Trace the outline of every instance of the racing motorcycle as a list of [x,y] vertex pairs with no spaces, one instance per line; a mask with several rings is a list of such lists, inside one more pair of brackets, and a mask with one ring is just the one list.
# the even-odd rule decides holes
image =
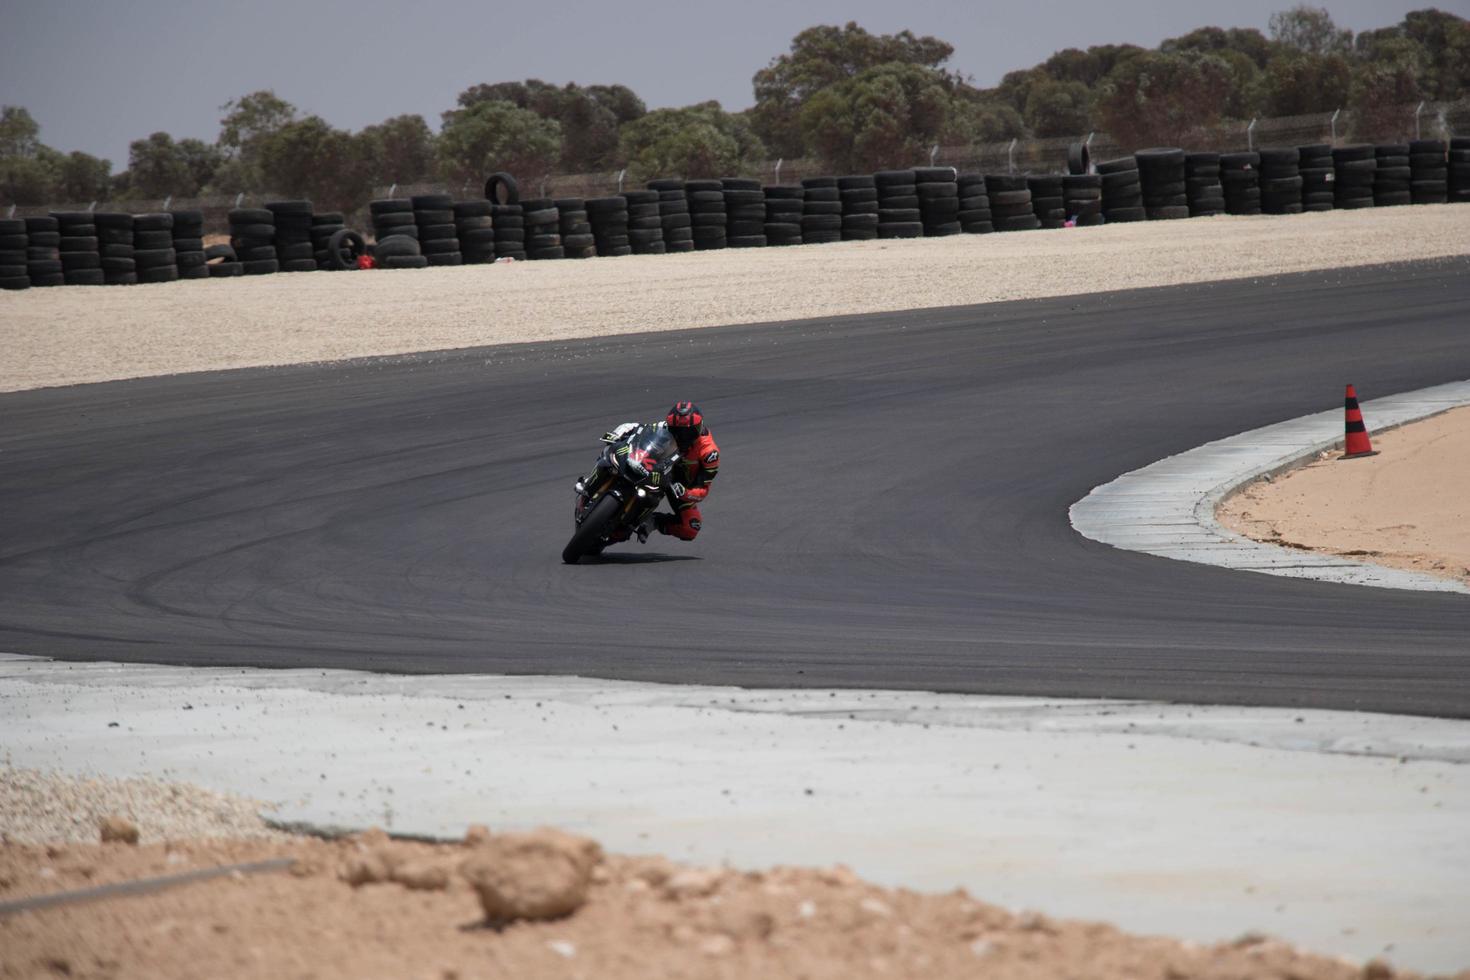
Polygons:
[[574,513],[575,531],[561,554],[565,563],[577,563],[581,557],[597,556],[617,535],[620,541],[638,533],[640,541],[646,539],[646,524],[665,495],[670,472],[680,459],[676,441],[665,422],[638,425],[627,432],[605,433],[601,440],[607,444],[598,463],[597,471],[590,481],[578,481],[576,487],[577,499]]

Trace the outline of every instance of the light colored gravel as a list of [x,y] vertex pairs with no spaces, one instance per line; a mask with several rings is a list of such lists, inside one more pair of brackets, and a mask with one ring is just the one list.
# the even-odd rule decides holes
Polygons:
[[0,391],[204,370],[299,363],[497,344],[958,305],[1226,279],[1470,254],[1470,206],[1439,205],[1278,217],[1231,217],[949,238],[419,270],[303,274],[111,288],[56,288],[0,293],[0,323],[7,355],[0,363]]
[[98,843],[103,819],[122,818],[137,827],[141,843],[194,838],[286,838],[267,826],[260,815],[265,803],[182,783],[150,778],[91,778],[0,765],[0,840],[8,844]]

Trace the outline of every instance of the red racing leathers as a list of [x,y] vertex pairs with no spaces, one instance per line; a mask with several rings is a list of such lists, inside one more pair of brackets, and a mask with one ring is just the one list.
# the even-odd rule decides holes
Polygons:
[[687,541],[694,540],[702,526],[702,516],[698,506],[708,495],[711,483],[718,474],[720,455],[718,447],[707,427],[701,426],[698,435],[687,450],[681,450],[681,458],[670,477],[684,487],[683,496],[676,498],[670,492],[669,500],[676,513],[657,515],[655,519],[659,532]]

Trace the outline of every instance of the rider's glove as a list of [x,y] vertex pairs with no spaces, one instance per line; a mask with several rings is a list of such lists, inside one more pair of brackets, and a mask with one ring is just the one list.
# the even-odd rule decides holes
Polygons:
[[671,493],[676,500],[681,499],[686,495],[687,490],[683,484],[676,481],[670,484],[669,489]]

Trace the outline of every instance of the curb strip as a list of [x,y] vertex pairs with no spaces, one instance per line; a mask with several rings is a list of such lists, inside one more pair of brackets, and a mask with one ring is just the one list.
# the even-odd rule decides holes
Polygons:
[[[1131,472],[1094,489],[1069,509],[1070,524],[1083,536],[1124,550],[1259,573],[1375,587],[1470,594],[1470,586],[1421,573],[1391,569],[1358,560],[1257,542],[1224,528],[1214,519],[1217,506],[1240,486],[1260,477],[1282,474],[1310,462],[1318,453],[1341,447],[1344,440],[1341,408],[1260,428],[1206,444]],[[1378,434],[1470,403],[1469,379],[1378,399],[1361,406],[1373,433]]]

